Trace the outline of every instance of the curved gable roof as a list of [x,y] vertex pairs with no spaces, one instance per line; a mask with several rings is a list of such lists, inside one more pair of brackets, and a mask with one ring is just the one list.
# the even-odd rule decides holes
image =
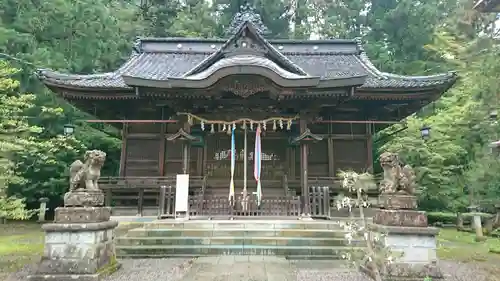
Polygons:
[[[39,70],[38,74],[41,80],[49,86],[61,88],[87,90],[128,90],[133,88],[126,84],[123,77],[139,77],[145,79],[158,80],[177,79],[200,73],[228,55],[223,51],[228,49],[230,40],[210,39],[175,38],[144,38],[139,40],[135,52],[120,68],[113,72],[100,74],[82,75],[65,74],[49,70]],[[264,50],[268,50],[268,54],[275,54],[272,60],[269,56],[265,56],[285,71],[306,77],[318,77],[322,80],[366,76],[366,80],[360,88],[368,90],[372,89],[378,90],[437,88],[443,91],[450,87],[457,79],[456,73],[450,72],[427,76],[409,76],[397,75],[380,71],[371,62],[356,40],[274,40],[268,41],[262,38],[266,44]]]

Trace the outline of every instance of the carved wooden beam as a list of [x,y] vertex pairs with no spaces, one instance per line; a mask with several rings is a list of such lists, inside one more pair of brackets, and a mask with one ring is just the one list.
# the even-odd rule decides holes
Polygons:
[[303,133],[296,137],[291,140],[292,145],[293,144],[297,144],[301,142],[308,141],[312,141],[314,142],[323,140],[323,137],[322,137],[311,132],[310,129],[307,128]]
[[181,127],[177,133],[169,135],[167,138],[167,141],[174,141],[178,140],[185,141],[193,142],[197,142],[201,141],[201,139],[188,133],[183,129]]

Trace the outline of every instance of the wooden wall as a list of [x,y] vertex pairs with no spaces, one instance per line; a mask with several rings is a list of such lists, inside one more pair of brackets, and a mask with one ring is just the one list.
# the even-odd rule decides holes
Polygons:
[[160,176],[160,150],[162,142],[162,137],[160,133],[160,128],[161,124],[129,124],[126,136],[125,158],[122,162],[124,166],[123,170],[123,176]]
[[[311,131],[324,137],[322,141],[309,144],[309,176],[328,177],[336,176],[339,170],[347,170],[351,169],[360,172],[371,168],[372,163],[371,154],[371,136],[365,124],[310,124]],[[167,142],[164,134],[175,134],[180,128],[180,124],[130,124],[126,130],[122,163],[121,176],[155,176],[174,175],[182,172],[182,145],[181,141]],[[278,179],[285,173],[290,178],[300,178],[300,148],[287,145],[290,134],[286,132],[266,132],[262,137],[263,162],[262,177],[269,179]],[[230,174],[230,159],[228,154],[230,150],[230,136],[224,133],[206,134],[204,146],[190,148],[190,175],[208,175],[213,177],[228,178]],[[235,177],[243,178],[243,136],[240,132],[236,137],[237,158],[236,163]],[[247,138],[249,157],[247,178],[253,178],[253,166],[254,132],[249,132]]]

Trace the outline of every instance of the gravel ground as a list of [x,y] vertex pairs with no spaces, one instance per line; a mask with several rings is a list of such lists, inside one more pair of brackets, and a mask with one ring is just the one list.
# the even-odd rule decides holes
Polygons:
[[[297,268],[297,281],[372,281],[369,277],[359,272],[348,271],[341,269],[333,269],[319,268],[315,266],[310,266],[313,268],[306,268],[301,266]],[[484,271],[483,265],[470,263],[461,263],[449,261],[440,261],[441,268],[445,276],[444,281],[488,281],[488,273]]]
[[[188,272],[193,262],[193,259],[135,259],[133,260],[121,260],[122,267],[119,271],[104,279],[105,281],[180,281],[184,275]],[[295,269],[298,281],[371,281],[371,279],[361,273],[350,271],[344,268],[332,268],[331,263],[327,261],[293,261],[292,264]],[[484,268],[485,264],[464,263],[460,263],[449,261],[439,261],[445,276],[445,281],[485,281],[494,280],[488,278],[488,273]],[[27,276],[32,272],[32,267],[27,266],[22,270],[8,277],[5,281],[25,281]]]
[[192,263],[192,259],[133,259],[131,260],[121,260],[122,267],[119,271],[104,279],[104,281],[170,281],[179,280],[190,268]]
[[[172,281],[179,280],[189,269],[193,259],[129,259],[127,260],[121,260],[120,262],[122,266],[120,270],[104,279],[103,281],[161,281],[165,280]],[[26,266],[21,270],[14,274],[10,274],[5,281],[26,281],[28,276],[34,273],[35,269],[35,265]],[[0,281],[3,281],[1,277],[0,275]]]

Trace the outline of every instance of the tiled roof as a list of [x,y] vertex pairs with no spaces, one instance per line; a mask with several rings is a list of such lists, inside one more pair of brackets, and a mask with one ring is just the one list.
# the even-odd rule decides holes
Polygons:
[[[138,77],[155,80],[164,80],[181,77],[199,65],[218,50],[214,46],[222,47],[221,41],[215,40],[181,40],[177,41],[170,39],[161,40],[161,39],[148,40],[157,44],[152,47],[134,54],[115,72],[101,74],[83,75],[64,74],[48,70],[39,70],[39,76],[48,85],[65,88],[106,89],[131,89],[122,79],[121,75]],[[356,41],[308,41],[300,42],[283,40],[269,42],[290,61],[311,76],[318,76],[324,79],[367,75],[366,83],[361,88],[415,88],[445,86],[456,81],[456,75],[452,72],[430,76],[402,76],[381,72],[374,67],[363,51],[358,48]],[[193,48],[180,48],[181,43],[196,42]],[[311,46],[317,43],[321,48],[316,49]],[[178,47],[164,48],[161,44]]]

